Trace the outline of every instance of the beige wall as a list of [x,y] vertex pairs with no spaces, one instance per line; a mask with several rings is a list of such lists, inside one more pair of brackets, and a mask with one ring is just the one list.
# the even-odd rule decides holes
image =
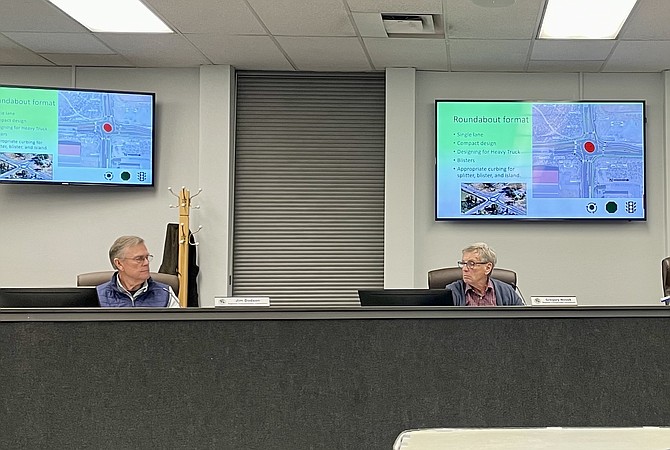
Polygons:
[[[166,224],[178,220],[178,210],[169,208],[178,202],[167,190],[171,186],[177,193],[183,185],[195,192],[200,187],[199,160],[209,155],[202,155],[199,143],[208,130],[201,130],[200,118],[201,78],[200,69],[95,69],[13,68],[1,67],[0,84],[37,85],[155,92],[157,100],[156,120],[157,176],[154,188],[124,188],[34,185],[0,185],[0,228],[3,232],[4,252],[0,267],[0,286],[72,286],[78,272],[109,269],[109,263],[106,255],[110,244],[120,234],[136,234],[144,237],[151,252],[156,256],[152,268],[156,271],[161,263]],[[201,286],[209,298],[220,290],[215,286]],[[197,228],[200,217],[192,214],[191,229]],[[227,202],[217,198],[218,207],[227,211]],[[227,167],[223,167],[222,179],[228,181]],[[208,196],[220,194],[209,191]]]
[[[473,241],[486,240],[499,252],[499,265],[518,270],[520,287],[526,298],[533,295],[576,295],[581,305],[634,304],[657,304],[661,294],[660,261],[668,252],[668,206],[665,137],[668,82],[666,74],[523,74],[415,72],[411,69],[389,69],[387,76],[387,195],[385,283],[387,287],[426,287],[426,271],[455,263],[462,247]],[[0,67],[0,83],[88,88],[154,91],[157,97],[157,180],[155,189],[134,189],[64,186],[0,185],[0,227],[4,252],[0,264],[0,286],[71,286],[78,272],[108,268],[107,249],[115,237],[122,234],[142,234],[156,257],[154,269],[160,265],[166,223],[177,221],[177,210],[168,208],[177,201],[166,188],[186,186],[194,193],[204,188],[193,204],[202,206],[192,214],[191,229],[204,225],[198,236],[201,271],[200,288],[203,305],[212,305],[214,295],[229,295],[231,236],[230,223],[233,71],[226,66],[197,69],[48,68]],[[434,144],[433,103],[436,98],[473,99],[640,99],[647,100],[648,142],[647,222],[615,223],[472,223],[434,222],[433,217],[433,174]]]
[[[426,271],[435,268],[455,265],[462,248],[471,242],[486,241],[498,251],[500,266],[514,269],[518,272],[520,288],[527,299],[534,295],[576,295],[580,305],[608,305],[612,304],[657,305],[661,296],[660,260],[667,255],[667,210],[665,130],[665,74],[520,74],[416,72],[416,115],[415,165],[407,175],[415,178],[414,213],[414,267],[408,267],[405,261],[397,261],[387,267],[387,276],[392,273],[396,276],[411,270],[416,288],[427,286]],[[644,99],[647,103],[647,197],[648,221],[608,223],[558,222],[492,223],[435,222],[433,189],[434,177],[434,99],[523,99],[546,100],[611,99]],[[387,197],[387,202],[395,202],[393,197]]]

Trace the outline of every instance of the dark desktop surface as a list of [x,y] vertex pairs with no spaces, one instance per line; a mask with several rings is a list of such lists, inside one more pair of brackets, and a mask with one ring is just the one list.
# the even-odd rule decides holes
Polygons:
[[605,318],[670,318],[670,307],[662,306],[548,306],[472,307],[413,306],[333,307],[289,307],[217,308],[211,307],[191,308],[138,308],[60,307],[25,306],[19,307],[0,307],[0,322],[70,322],[91,321],[106,322],[129,321],[226,321],[271,320],[275,321],[296,320],[320,320],[423,319],[474,319],[478,320],[501,319],[507,320],[530,319]]

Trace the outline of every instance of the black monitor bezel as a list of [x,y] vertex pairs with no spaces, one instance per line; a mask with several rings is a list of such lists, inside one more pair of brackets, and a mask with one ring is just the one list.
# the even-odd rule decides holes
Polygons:
[[96,287],[5,287],[0,289],[0,308],[83,308],[100,307]]
[[402,306],[413,307],[443,307],[454,306],[453,295],[452,291],[448,289],[358,289],[359,300],[362,307],[398,307]]

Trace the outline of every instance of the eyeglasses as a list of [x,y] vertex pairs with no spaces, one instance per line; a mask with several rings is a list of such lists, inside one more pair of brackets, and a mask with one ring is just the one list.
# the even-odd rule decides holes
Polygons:
[[153,255],[149,254],[150,255],[138,256],[130,258],[118,258],[121,259],[129,259],[133,261],[138,264],[142,264],[146,259],[147,263],[152,261],[154,257]]
[[457,263],[460,268],[462,269],[466,267],[471,270],[475,268],[477,264],[478,265],[485,265],[489,263],[485,262],[465,261],[458,261]]

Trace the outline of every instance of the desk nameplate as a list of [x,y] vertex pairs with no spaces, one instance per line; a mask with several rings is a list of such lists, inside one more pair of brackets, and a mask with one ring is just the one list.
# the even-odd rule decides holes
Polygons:
[[577,306],[577,296],[531,296],[531,306]]
[[214,307],[270,307],[270,297],[214,297]]

